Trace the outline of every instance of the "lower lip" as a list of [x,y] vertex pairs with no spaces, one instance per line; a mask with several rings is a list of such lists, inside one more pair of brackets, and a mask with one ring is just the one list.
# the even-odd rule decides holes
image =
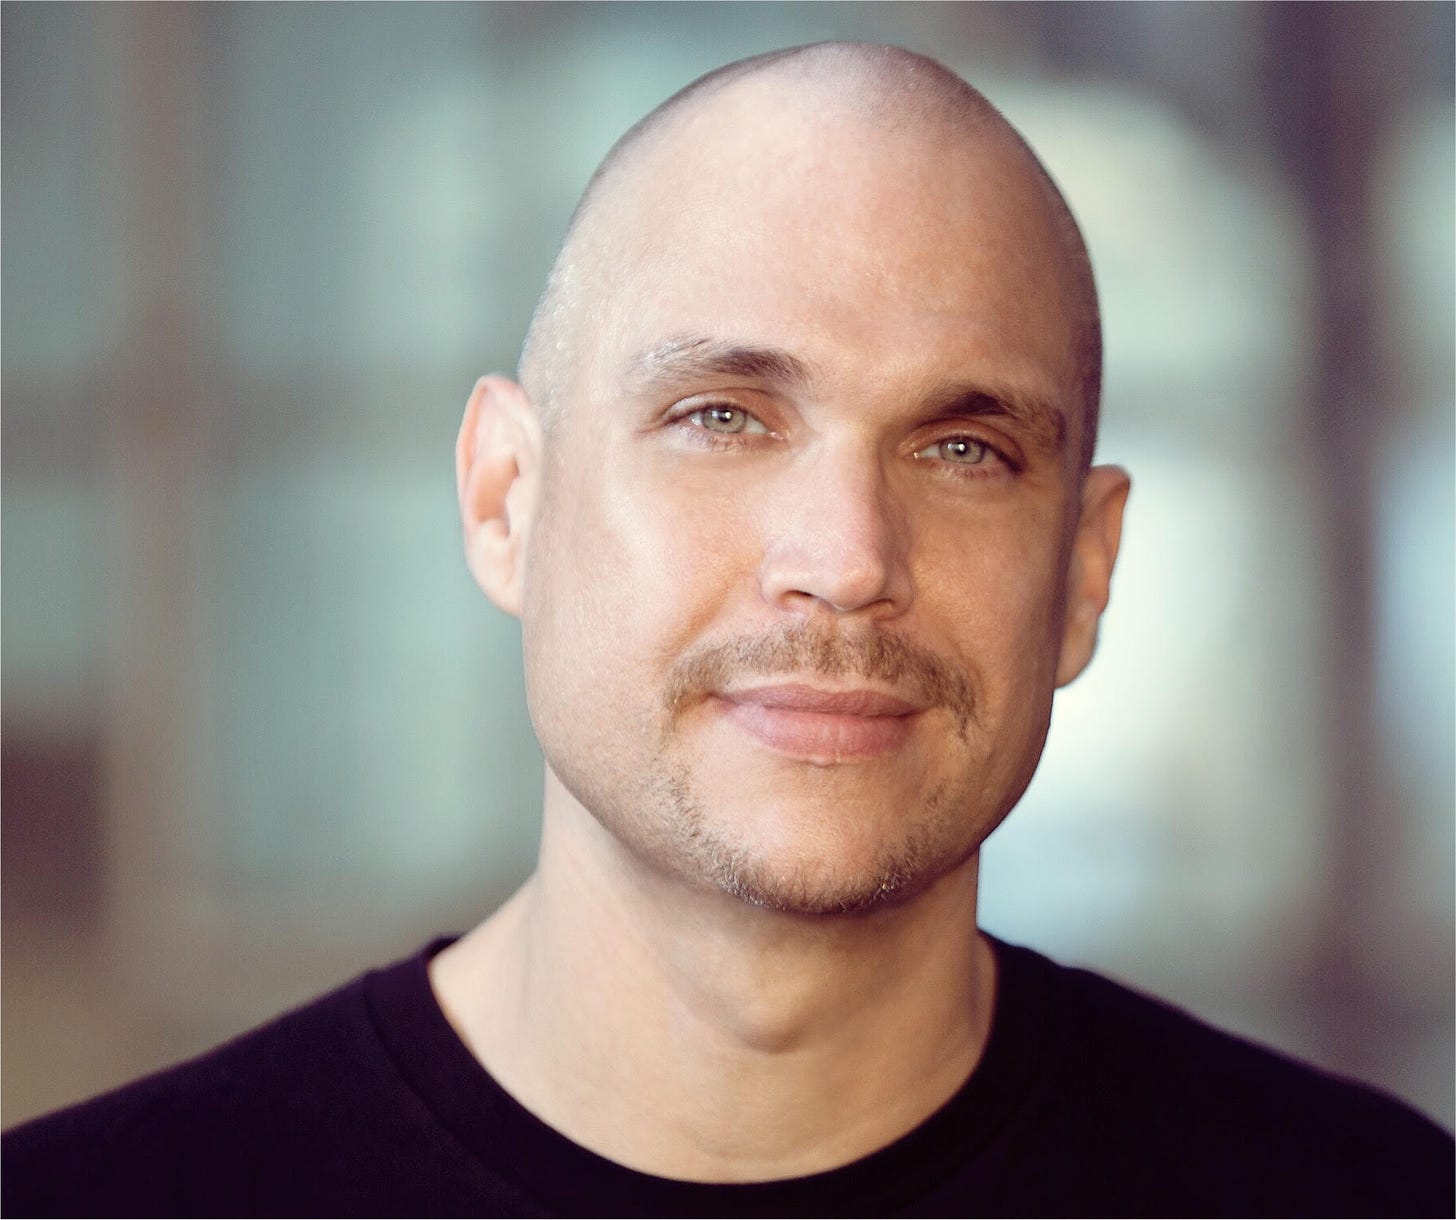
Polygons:
[[913,715],[874,716],[821,712],[725,701],[727,718],[764,745],[780,753],[812,761],[837,761],[874,757],[895,750],[908,739]]

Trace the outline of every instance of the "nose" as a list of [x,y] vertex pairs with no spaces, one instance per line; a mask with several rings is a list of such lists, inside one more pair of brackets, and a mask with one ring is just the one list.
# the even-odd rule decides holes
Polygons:
[[846,451],[823,450],[801,460],[781,475],[781,483],[762,505],[764,549],[760,577],[762,596],[771,604],[787,610],[807,611],[817,607],[841,613],[868,612],[878,619],[902,614],[911,600],[912,587],[907,562],[908,528],[895,503],[877,455]]

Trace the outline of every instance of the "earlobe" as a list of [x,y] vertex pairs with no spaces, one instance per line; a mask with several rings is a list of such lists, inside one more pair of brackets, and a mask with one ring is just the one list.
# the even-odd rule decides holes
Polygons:
[[467,563],[479,586],[501,610],[518,617],[521,611],[524,554],[535,507],[540,468],[541,436],[535,411],[522,388],[506,378],[491,376],[478,380],[469,399],[456,445],[457,485]]
[[1099,620],[1108,603],[1112,573],[1119,550],[1123,512],[1130,489],[1130,478],[1119,466],[1092,467],[1083,482],[1081,510],[1070,554],[1062,639],[1056,675],[1056,686],[1066,686],[1083,672],[1095,651]]

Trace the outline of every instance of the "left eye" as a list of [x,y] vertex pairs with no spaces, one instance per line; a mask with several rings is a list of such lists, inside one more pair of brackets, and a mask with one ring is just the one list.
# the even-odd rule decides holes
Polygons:
[[989,446],[972,438],[966,437],[951,437],[928,446],[916,452],[913,457],[924,459],[937,459],[957,464],[968,465],[976,465],[986,460],[991,453]]
[[702,408],[688,416],[689,421],[706,430],[722,434],[763,433],[768,431],[761,422],[742,408],[725,404],[720,404]]

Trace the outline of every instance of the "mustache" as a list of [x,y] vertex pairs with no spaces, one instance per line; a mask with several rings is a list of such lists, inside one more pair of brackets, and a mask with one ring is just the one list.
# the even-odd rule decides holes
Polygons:
[[834,678],[855,677],[885,682],[929,706],[944,706],[953,713],[962,736],[976,706],[973,687],[964,673],[930,650],[878,629],[859,627],[849,630],[832,630],[803,623],[789,623],[761,634],[746,635],[696,649],[685,655],[669,673],[665,702],[673,718],[690,702],[728,686],[737,675],[816,674]]

